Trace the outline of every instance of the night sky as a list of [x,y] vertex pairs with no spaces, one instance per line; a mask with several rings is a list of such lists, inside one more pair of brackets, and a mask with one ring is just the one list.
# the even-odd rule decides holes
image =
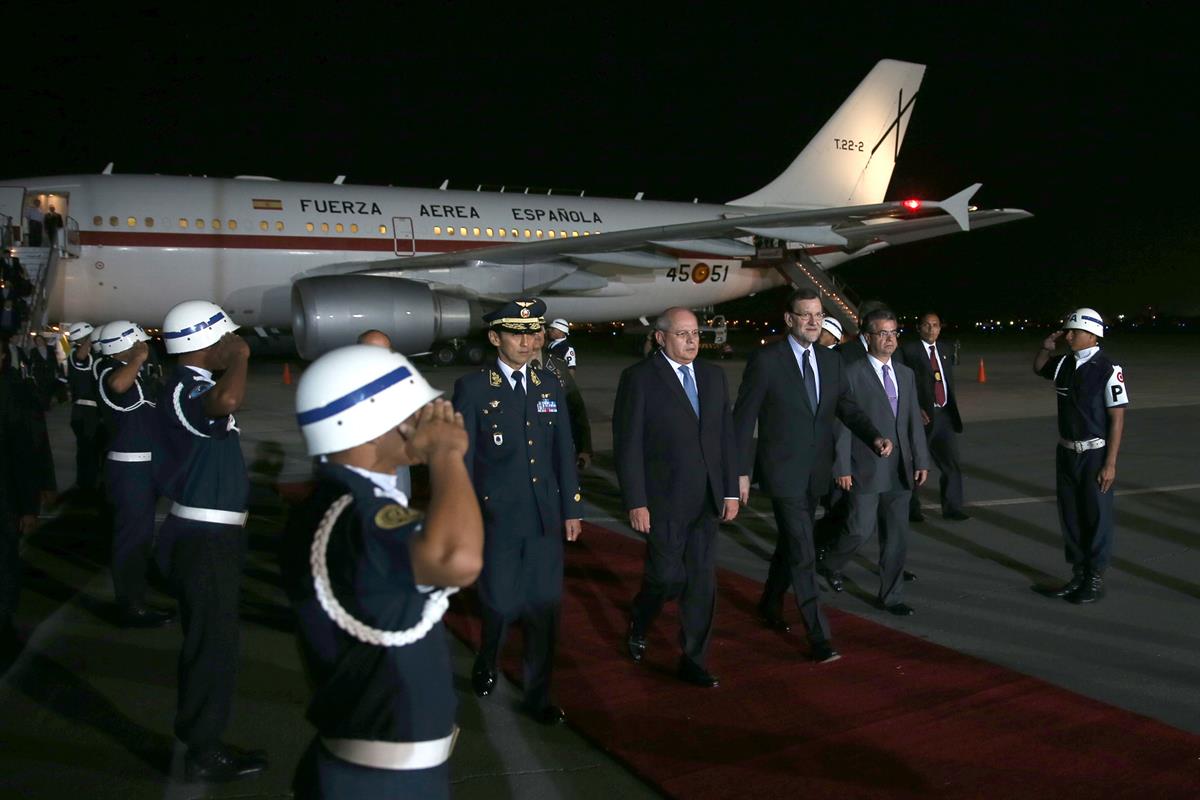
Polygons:
[[1026,208],[1036,219],[885,251],[840,270],[860,295],[883,298],[908,314],[932,305],[950,317],[1050,315],[1086,303],[1112,316],[1145,308],[1200,315],[1200,234],[1195,223],[1198,48],[1186,12],[1133,5],[1124,13],[1098,12],[1096,4],[1046,12],[1039,4],[932,10],[930,4],[805,3],[820,8],[783,15],[747,4],[725,18],[689,11],[635,16],[573,3],[544,7],[451,4],[365,13],[337,4],[285,13],[198,5],[171,12],[160,7],[120,16],[104,13],[6,14],[6,122],[0,127],[5,177],[96,171],[112,160],[120,173],[255,175],[326,182],[343,173],[351,183],[470,188],[480,183],[586,190],[590,195],[721,202],[759,188],[784,168],[878,59],[888,57],[928,64],[888,197],[943,197],[979,180],[978,205]]

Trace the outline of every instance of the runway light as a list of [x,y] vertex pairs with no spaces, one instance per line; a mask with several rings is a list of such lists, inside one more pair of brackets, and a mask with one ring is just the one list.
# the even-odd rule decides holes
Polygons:
[[903,201],[902,205],[909,210],[914,212],[920,209],[922,204],[921,200],[914,198],[910,198]]

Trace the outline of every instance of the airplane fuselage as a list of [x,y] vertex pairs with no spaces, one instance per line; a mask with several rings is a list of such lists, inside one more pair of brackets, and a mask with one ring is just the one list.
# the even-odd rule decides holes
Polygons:
[[[295,276],[328,265],[367,262],[557,238],[573,238],[620,230],[713,219],[745,211],[728,206],[502,192],[456,191],[287,182],[252,178],[222,179],[158,176],[85,175],[9,180],[4,184],[67,197],[67,213],[78,225],[78,257],[61,259],[50,306],[50,319],[129,319],[156,327],[170,307],[183,299],[204,298],[219,303],[243,326],[287,327],[291,320],[290,287]],[[653,314],[672,304],[697,307],[715,304],[780,285],[784,279],[772,269],[746,266],[742,259],[676,251],[680,268],[666,271],[614,265],[593,266],[590,270],[609,279],[606,287],[569,296],[548,296],[549,313],[582,322],[624,319]],[[497,287],[487,265],[465,270],[404,270],[404,277],[468,294],[487,294]]]

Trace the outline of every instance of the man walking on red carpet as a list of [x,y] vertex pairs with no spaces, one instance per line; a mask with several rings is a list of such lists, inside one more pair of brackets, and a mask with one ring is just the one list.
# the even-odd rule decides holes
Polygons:
[[641,589],[635,599],[626,643],[633,661],[641,662],[646,648],[645,633],[667,600],[679,598],[682,654],[677,668],[680,680],[709,689],[720,682],[705,668],[715,603],[715,549],[718,521],[733,521],[738,512],[735,440],[726,379],[723,370],[714,364],[696,360],[700,341],[697,317],[685,308],[669,308],[655,322],[655,338],[661,350],[621,373],[612,422],[617,475],[632,528],[648,537]]

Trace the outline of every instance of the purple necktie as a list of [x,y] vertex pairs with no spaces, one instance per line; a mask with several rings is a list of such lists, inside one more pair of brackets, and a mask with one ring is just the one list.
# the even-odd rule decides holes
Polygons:
[[898,415],[898,395],[896,387],[890,375],[890,369],[888,365],[882,365],[883,385],[894,416]]

